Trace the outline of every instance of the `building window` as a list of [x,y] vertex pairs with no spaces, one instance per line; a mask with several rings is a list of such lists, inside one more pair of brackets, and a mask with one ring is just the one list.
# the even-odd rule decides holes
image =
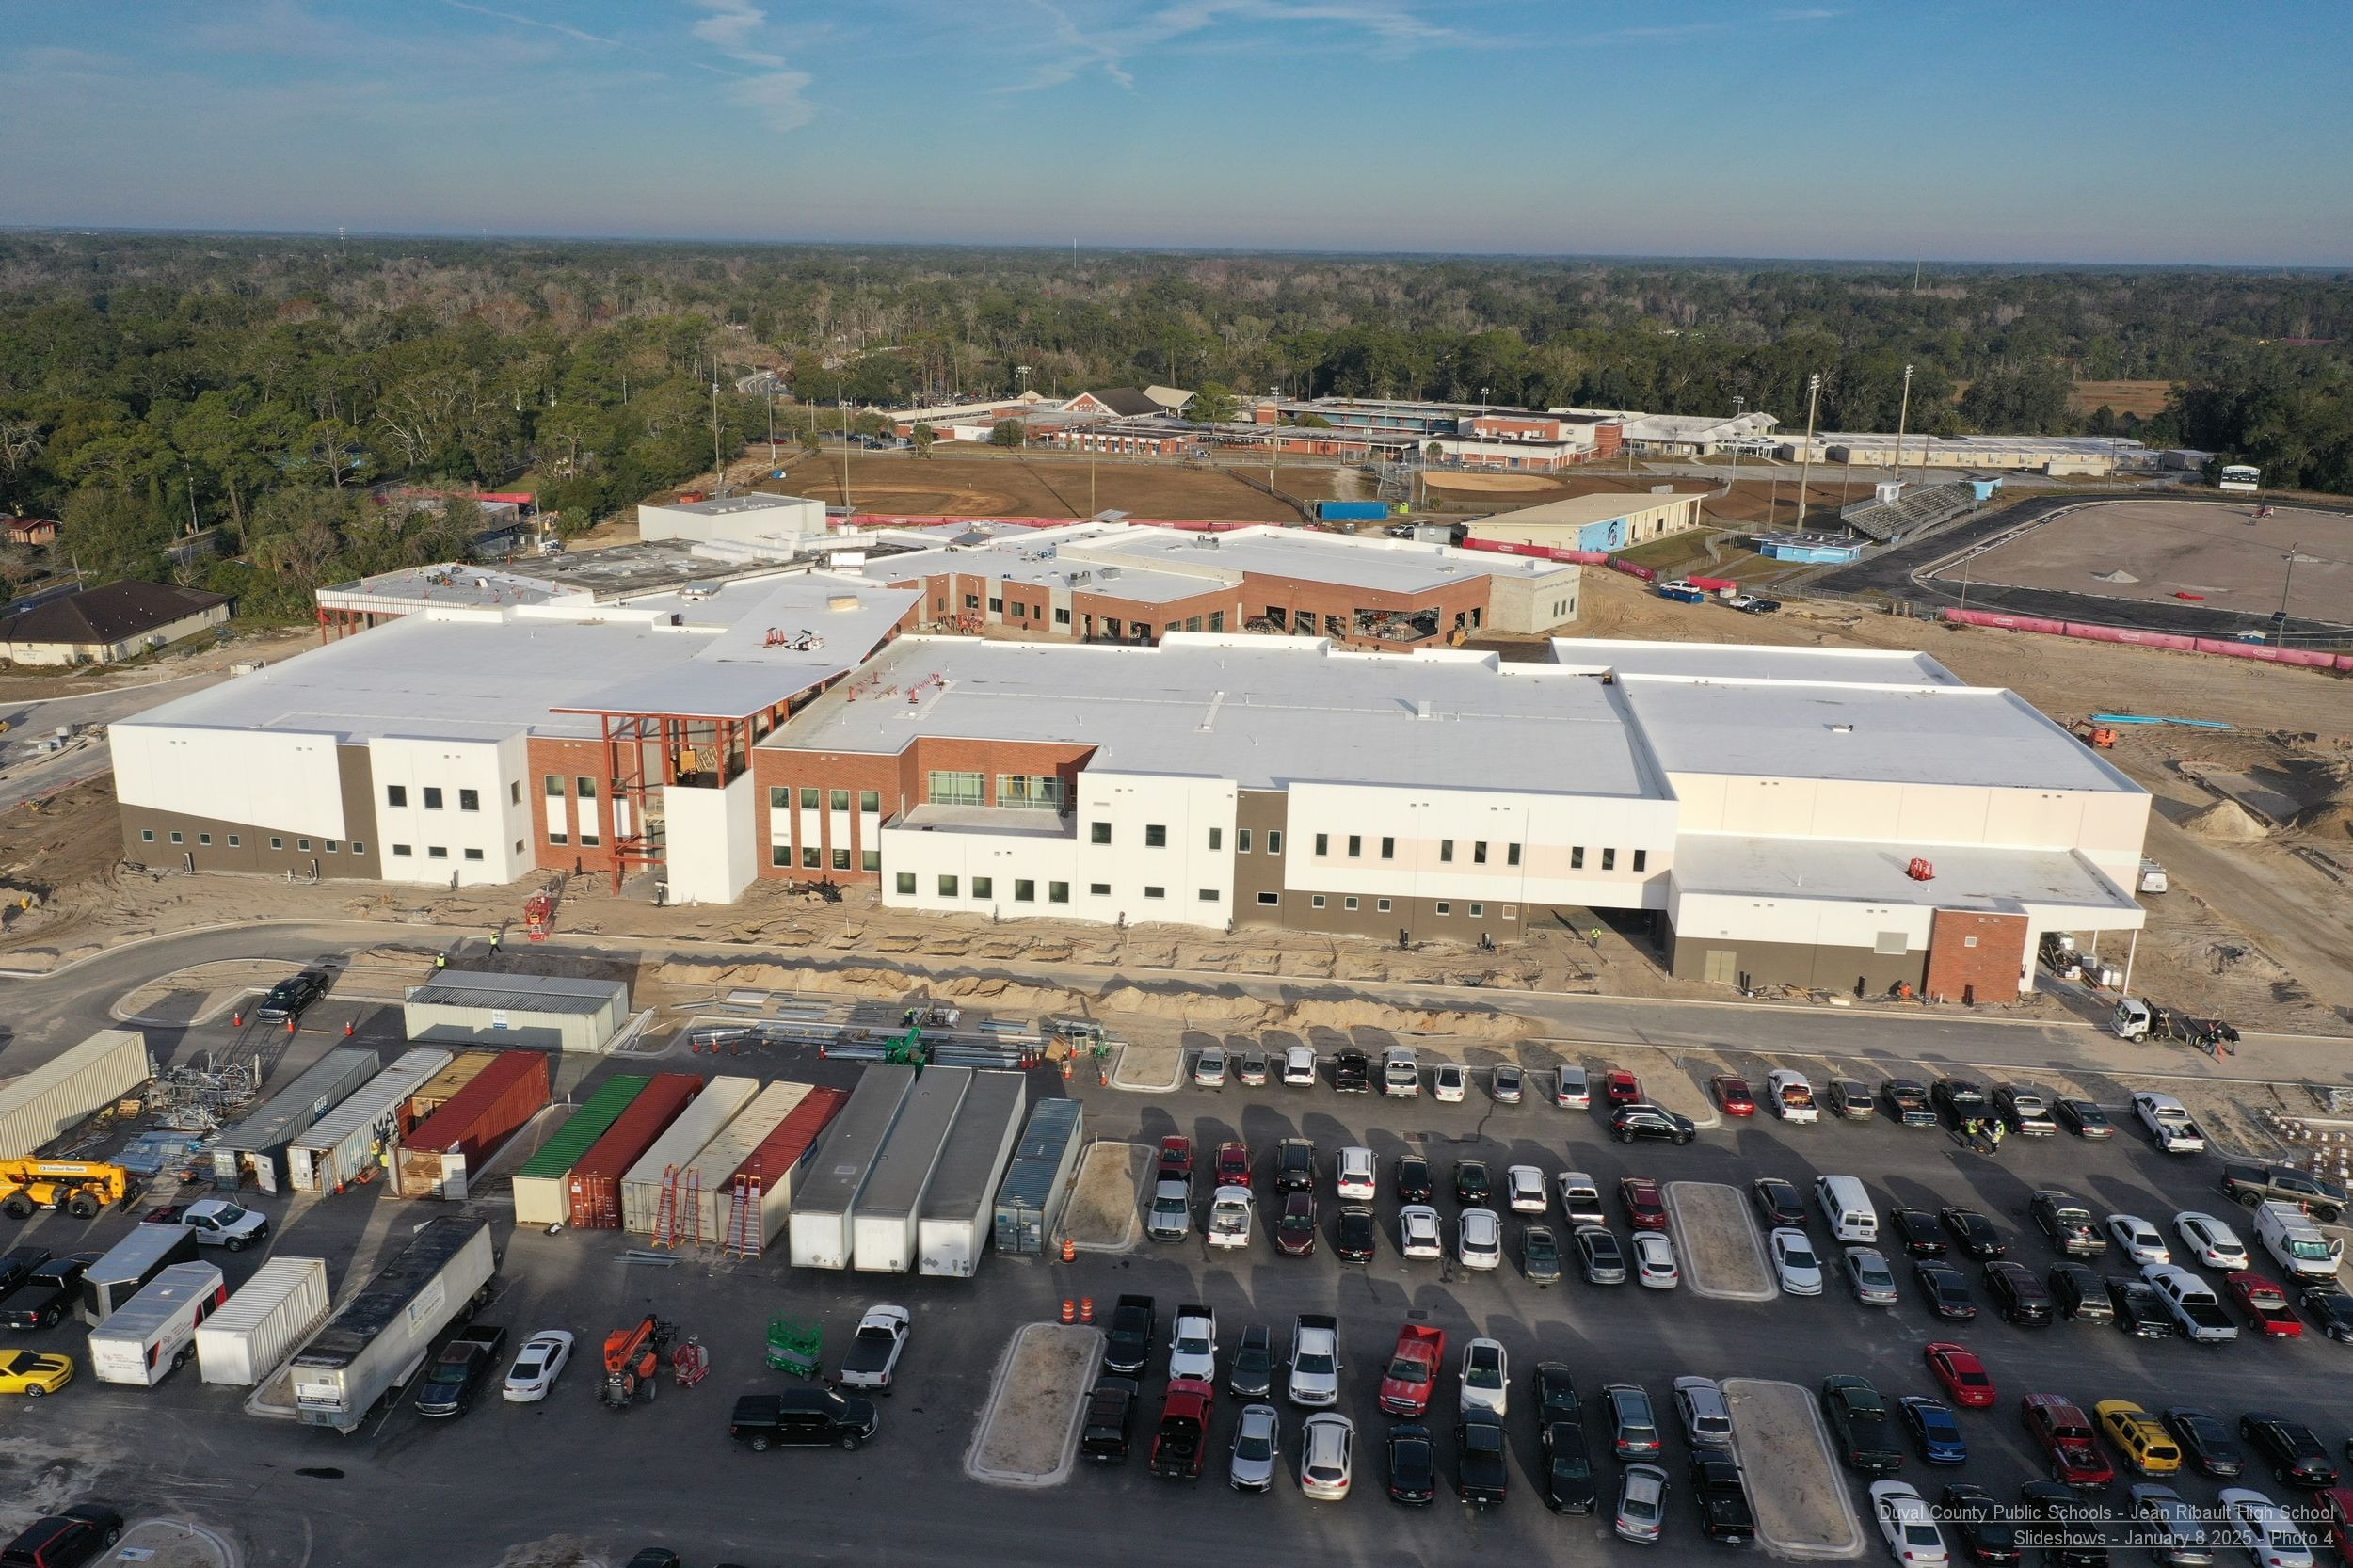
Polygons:
[[1318,856],[1329,856],[1329,837],[1327,833],[1319,832],[1314,837],[1314,854]]
[[575,795],[582,800],[595,800],[598,796],[598,790],[595,779],[586,776],[580,776],[575,777]]
[[459,792],[459,808],[462,811],[478,812],[480,808],[479,790],[460,788]]
[[1185,623],[1185,630],[1189,632],[1199,632],[1202,629],[1202,617],[1196,616],[1187,617]]
[[1223,835],[1222,828],[1217,826],[1211,826],[1208,831],[1208,847],[1209,851],[1214,852],[1221,850]]
[[298,838],[296,841],[297,852],[308,853],[312,850],[312,840],[307,838]]
[[392,846],[392,853],[394,857],[410,857],[412,853],[410,844],[396,843]]
[[399,785],[387,785],[386,790],[387,807],[397,808],[405,808],[408,803],[406,787]]
[[1165,898],[1165,888],[1158,886],[1145,886],[1143,890],[1144,897],[1148,900],[1160,900]]
[[786,843],[778,843],[771,845],[771,861],[773,867],[790,868],[792,861],[792,846]]
[[[340,852],[341,846],[340,841],[331,840],[325,842],[326,853],[332,855]],[[232,836],[230,840],[232,844],[236,842],[235,837]]]
[[1056,904],[1066,904],[1069,901],[1069,886],[1067,882],[1060,881],[1049,881],[1048,888],[1048,903]]
[[[241,847],[241,836],[236,834],[227,835],[226,842],[229,847]],[[334,848],[330,840],[330,854]]]
[[142,829],[141,834],[141,840],[145,842],[155,842],[154,829]]
[[830,852],[830,870],[845,872],[851,870],[851,851],[845,847],[835,847]]
[[1016,619],[1028,619],[1028,608],[1025,602],[1016,600],[1011,606],[1010,615]]
[[791,787],[772,786],[768,792],[768,804],[771,811],[781,811],[791,809]]
[[801,810],[815,811],[821,808],[822,792],[817,787],[801,787],[799,793],[799,804]]
[[1482,904],[1474,903],[1467,905],[1467,912],[1470,918],[1476,919],[1483,918],[1484,909]]
[[520,781],[510,781],[510,804],[520,805]]
[[548,841],[552,845],[561,845],[568,844],[569,840],[568,832],[561,830],[552,830],[548,834]]
[[1095,822],[1090,824],[1090,842],[1098,845],[1106,845],[1112,842],[1112,825],[1107,822]]
[[980,601],[978,595],[968,593],[963,596],[964,607],[968,610],[974,610],[979,608]]
[[1454,840],[1441,840],[1439,858],[1442,863],[1452,863],[1454,856]]
[[880,807],[879,792],[871,790],[859,792],[859,810],[866,814],[879,814]]
[[365,845],[363,840],[352,840],[350,844],[350,852],[356,856],[365,854]]
[[983,804],[983,776],[978,771],[931,771],[928,776],[928,799],[935,804],[977,807]]
[[1283,833],[1279,830],[1268,830],[1266,837],[1267,842],[1266,853],[1272,856],[1281,855],[1283,846]]
[[1617,851],[1613,848],[1604,848],[1601,852],[1601,869],[1606,872],[1614,870]]
[[879,872],[881,869],[881,851],[874,849],[865,849],[860,852],[860,871],[867,872]]
[[1573,846],[1571,852],[1571,870],[1583,870],[1585,859],[1585,850],[1583,846]]
[[1145,847],[1166,847],[1166,827],[1162,824],[1146,824],[1144,831]]
[[548,796],[560,797],[565,794],[565,791],[562,776],[555,775],[543,776],[543,793]]
[[1502,919],[1507,920],[1516,920],[1518,913],[1517,905],[1506,904],[1502,908]]
[[800,850],[801,865],[806,869],[821,869],[821,852],[820,847],[812,844],[804,844]]
[[838,788],[830,791],[830,809],[837,812],[846,812],[850,809],[851,794],[850,790]]
[[1237,854],[1249,854],[1252,850],[1252,830],[1245,828],[1237,828]]
[[429,846],[427,852],[428,857],[439,860],[447,858],[447,848],[442,846]]
[[1350,859],[1361,858],[1362,835],[1351,834],[1347,840],[1347,855]]
[[1064,803],[1064,779],[1050,776],[1000,775],[997,778],[997,805],[1007,808],[1061,810]]
[[1635,849],[1632,854],[1631,869],[1638,873],[1646,871],[1647,856],[1647,849]]
[[1507,845],[1507,865],[1517,868],[1521,863],[1521,856],[1522,845],[1517,842],[1512,842]]
[[1065,608],[1055,608],[1053,615],[1054,621],[1057,626],[1065,627],[1071,625],[1071,612]]
[[987,601],[987,608],[992,613],[1001,614],[1003,610],[1003,599],[1000,596],[991,596]]
[[269,841],[269,847],[273,850],[283,850],[283,837],[273,836]]
[[1200,888],[1197,895],[1200,902],[1214,903],[1219,901],[1219,894],[1215,888]]
[[1222,632],[1225,629],[1225,620],[1224,612],[1211,612],[1208,617],[1208,630],[1212,632]]
[[1266,906],[1277,905],[1279,902],[1279,894],[1273,891],[1261,891],[1257,894],[1257,901],[1259,905]]
[[1358,911],[1359,906],[1359,900],[1357,896],[1352,895],[1344,897],[1344,909],[1351,912]]
[[427,786],[422,789],[422,807],[426,809],[443,809],[443,790],[440,787]]
[[971,896],[977,900],[985,900],[993,897],[993,876],[975,876],[971,880]]
[[1390,913],[1392,909],[1392,901],[1387,898],[1381,898],[1376,901],[1376,911],[1385,914]]
[[1473,843],[1473,863],[1481,865],[1487,863],[1488,857],[1488,841],[1479,840]]
[[1090,895],[1096,897],[1109,897],[1111,893],[1111,885],[1107,883],[1091,883],[1090,888]]
[[1014,883],[1013,897],[1016,903],[1033,903],[1035,895],[1035,885],[1033,879],[1016,878]]
[[1442,901],[1435,904],[1434,910],[1435,914],[1442,917],[1449,916],[1451,912],[1450,903]]
[[597,847],[600,841],[599,834],[591,830],[595,825],[592,822],[584,824],[578,838],[579,844],[584,847]]
[[212,835],[208,832],[199,832],[199,845],[203,846],[210,846],[212,842]]
[[1326,900],[1325,895],[1320,894],[1311,895],[1311,907],[1316,910],[1323,910],[1326,906]]
[[464,849],[464,858],[469,861],[482,861],[484,857],[484,851],[474,848]]
[[959,877],[952,874],[942,874],[937,877],[936,885],[938,896],[945,898],[954,898],[958,896],[959,887]]
[[1393,860],[1395,856],[1395,838],[1390,836],[1384,836],[1381,840],[1381,858],[1385,860]]
[[916,895],[917,882],[917,873],[904,872],[896,873],[895,883],[896,894],[904,897],[912,897]]

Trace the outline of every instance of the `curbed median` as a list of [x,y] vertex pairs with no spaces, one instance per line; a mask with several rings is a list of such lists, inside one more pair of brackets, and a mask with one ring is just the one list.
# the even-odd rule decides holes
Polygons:
[[1698,1294],[1716,1299],[1760,1302],[1775,1300],[1781,1293],[1750,1216],[1748,1198],[1738,1189],[1713,1182],[1668,1182],[1664,1191],[1688,1284]]

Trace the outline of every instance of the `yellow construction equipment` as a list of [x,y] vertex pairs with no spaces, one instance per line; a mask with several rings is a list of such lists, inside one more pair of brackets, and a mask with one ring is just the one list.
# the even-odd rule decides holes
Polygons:
[[123,1201],[131,1190],[131,1173],[122,1166],[104,1162],[67,1160],[15,1160],[0,1161],[0,1210],[16,1219],[29,1218],[40,1208],[61,1208],[79,1219],[94,1219],[104,1207]]

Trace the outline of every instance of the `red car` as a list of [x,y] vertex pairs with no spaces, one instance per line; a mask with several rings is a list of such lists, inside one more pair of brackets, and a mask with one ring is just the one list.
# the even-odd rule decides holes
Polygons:
[[1621,1200],[1634,1229],[1662,1231],[1668,1230],[1668,1216],[1658,1184],[1650,1178],[1623,1177],[1620,1184]]
[[2353,1563],[2353,1487],[2339,1486],[2322,1493],[2318,1500],[2325,1508],[2329,1538],[2342,1562]]
[[1193,1172],[1193,1156],[1192,1140],[1178,1135],[1169,1135],[1161,1139],[1156,1179],[1174,1179],[1191,1183]]
[[1933,1342],[1924,1348],[1929,1368],[1955,1405],[1969,1408],[1990,1408],[1997,1402],[1997,1389],[1977,1356],[1961,1344],[1950,1342]]
[[1718,1075],[1710,1080],[1722,1114],[1736,1117],[1750,1117],[1755,1113],[1756,1107],[1753,1093],[1745,1079],[1736,1075]]
[[1611,1069],[1605,1073],[1603,1082],[1605,1102],[1611,1107],[1641,1103],[1643,1098],[1639,1080],[1633,1072],[1624,1069]]
[[1239,1141],[1229,1141],[1219,1144],[1215,1157],[1215,1181],[1218,1186],[1233,1185],[1248,1188],[1251,1184],[1252,1163],[1247,1144]]
[[1426,1415],[1446,1348],[1446,1334],[1439,1328],[1409,1323],[1401,1330],[1392,1357],[1380,1384],[1378,1402],[1381,1409],[1390,1415],[1419,1420]]
[[2252,1272],[2236,1272],[2226,1275],[2226,1286],[2247,1312],[2252,1323],[2266,1336],[2292,1337],[2301,1336],[2303,1323],[2291,1310],[2283,1289],[2272,1280]]
[[2114,1467],[2099,1449],[2090,1422],[2076,1405],[2062,1396],[2031,1393],[2021,1400],[2022,1417],[2030,1435],[2051,1464],[2051,1477],[2072,1487],[2099,1487],[2110,1484],[2115,1479]]

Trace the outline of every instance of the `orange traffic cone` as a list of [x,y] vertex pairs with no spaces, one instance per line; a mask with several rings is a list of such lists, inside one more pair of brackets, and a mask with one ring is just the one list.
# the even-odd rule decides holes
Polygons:
[[232,1027],[243,1028],[242,1011],[232,1012]]
[[1064,1263],[1075,1262],[1076,1254],[1075,1240],[1065,1235],[1061,1243],[1061,1258]]
[[1066,1298],[1062,1301],[1060,1321],[1066,1325],[1076,1322],[1076,1304],[1071,1300]]
[[296,1019],[290,1016],[286,1023],[286,1032],[291,1035],[296,1032]]
[[355,1021],[347,1019],[344,1025],[344,1033],[346,1038],[354,1037],[355,1032]]
[[1095,1321],[1095,1304],[1091,1297],[1081,1298],[1080,1312],[1080,1321],[1092,1325]]

